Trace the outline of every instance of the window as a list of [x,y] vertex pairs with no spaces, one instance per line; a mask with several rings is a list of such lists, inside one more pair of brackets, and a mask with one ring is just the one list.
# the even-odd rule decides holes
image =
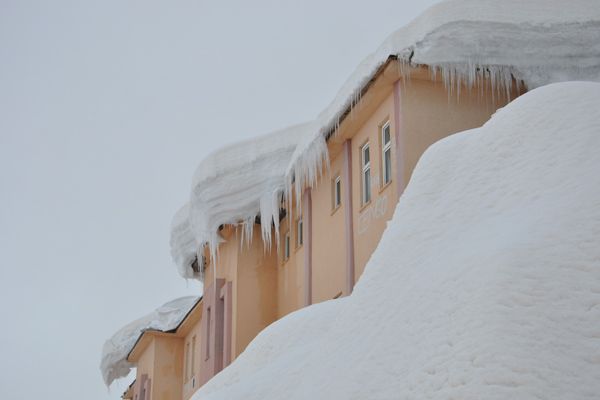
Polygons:
[[333,193],[332,200],[332,206],[333,210],[336,210],[341,204],[341,178],[340,176],[336,176],[333,181],[332,188]]
[[303,221],[301,216],[297,221],[296,243],[296,247],[299,248],[303,243]]
[[362,205],[369,203],[371,199],[371,185],[370,162],[370,158],[369,143],[366,143],[361,149],[362,178]]
[[290,255],[290,235],[288,231],[285,235],[284,242],[284,261],[289,259]]
[[392,169],[391,162],[391,138],[390,123],[386,122],[383,126],[381,130],[382,156],[382,187],[391,182]]

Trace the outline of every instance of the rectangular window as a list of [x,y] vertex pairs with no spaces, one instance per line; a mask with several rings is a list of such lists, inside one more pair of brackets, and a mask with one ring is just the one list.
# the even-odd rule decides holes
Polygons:
[[284,261],[289,259],[290,255],[290,236],[289,232],[285,234],[284,243]]
[[301,217],[297,220],[296,245],[296,247],[299,248],[303,243],[303,221]]
[[340,176],[336,176],[333,181],[332,188],[333,193],[332,198],[332,206],[333,210],[337,209],[341,204],[341,178]]
[[371,185],[370,162],[370,156],[369,143],[366,143],[361,149],[362,178],[362,205],[369,203],[371,199]]
[[391,138],[390,123],[388,122],[383,125],[381,132],[382,154],[382,187],[391,182],[392,169],[391,162]]

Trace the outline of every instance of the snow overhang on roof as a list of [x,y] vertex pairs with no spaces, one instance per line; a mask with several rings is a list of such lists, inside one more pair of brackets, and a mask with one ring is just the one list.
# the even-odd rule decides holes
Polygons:
[[600,3],[596,0],[578,0],[566,2],[557,0],[450,0],[434,5],[410,23],[394,32],[371,54],[362,61],[338,92],[334,99],[317,117],[314,131],[299,144],[288,166],[287,175],[296,177],[296,192],[311,182],[318,167],[314,162],[327,156],[323,138],[339,126],[342,115],[358,101],[362,92],[382,65],[391,57],[396,57],[402,66],[429,66],[432,74],[441,74],[446,85],[451,90],[459,90],[462,83],[471,86],[484,76],[491,79],[494,90],[509,90],[513,82],[523,81],[531,89],[548,83],[572,80],[600,81]]
[[171,230],[171,253],[181,275],[186,278],[202,279],[201,268],[195,270],[191,267],[195,260],[202,260],[203,245],[208,244],[213,256],[221,239],[217,229],[223,224],[243,225],[242,235],[250,241],[255,220],[260,217],[263,239],[267,245],[271,245],[271,233],[272,225],[278,232],[281,200],[286,187],[285,174],[289,160],[299,140],[312,131],[312,123],[304,123],[226,147],[210,155],[201,162],[194,175],[189,203],[180,209],[173,219]]
[[169,301],[151,313],[130,323],[119,330],[109,339],[105,342],[102,352],[100,368],[105,384],[109,387],[114,380],[127,376],[134,366],[127,359],[129,354],[134,348],[144,333],[148,331],[167,332],[171,332],[178,329],[188,315],[201,300],[201,297],[189,296]]
[[[470,87],[482,78],[490,79],[494,90],[509,90],[515,82],[524,82],[530,89],[548,83],[570,80],[585,80],[600,81],[600,2],[596,0],[575,0],[567,2],[554,0],[450,0],[433,6],[410,23],[394,32],[370,55],[363,60],[340,89],[333,100],[312,123],[295,127],[295,141],[284,146],[286,156],[280,158],[261,148],[277,136],[242,143],[226,148],[203,161],[197,171],[187,211],[174,218],[171,240],[172,253],[181,275],[187,278],[199,278],[199,274],[190,267],[202,245],[207,242],[213,253],[219,241],[217,229],[220,224],[243,222],[248,229],[257,214],[263,215],[262,232],[266,244],[270,245],[271,220],[278,226],[274,217],[281,192],[288,197],[292,191],[292,182],[297,197],[304,187],[315,183],[328,156],[326,138],[336,131],[342,118],[358,101],[381,67],[391,59],[397,59],[404,75],[411,67],[428,66],[432,74],[440,74],[449,90],[459,90],[463,83]],[[259,180],[255,188],[248,188],[244,178]],[[230,156],[234,162],[228,164],[220,161]],[[189,219],[179,218],[187,212]],[[259,178],[255,173],[267,174]]]

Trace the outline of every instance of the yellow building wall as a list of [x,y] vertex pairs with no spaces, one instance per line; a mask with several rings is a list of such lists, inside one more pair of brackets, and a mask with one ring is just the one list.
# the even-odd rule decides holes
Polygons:
[[237,357],[246,347],[255,336],[267,326],[277,319],[277,252],[275,248],[270,250],[265,249],[261,236],[261,228],[259,224],[253,224],[253,241],[249,244],[244,244],[243,251],[239,253],[238,258],[237,280],[233,286],[235,306],[232,317],[235,322],[234,337],[232,344],[232,352],[233,358]]
[[154,339],[154,369],[151,396],[152,400],[165,400],[180,399],[182,395],[183,369],[183,342],[182,338],[165,336],[159,336]]
[[145,373],[151,381],[151,395],[154,390],[155,378],[154,380],[155,354],[154,339],[152,339],[150,343],[140,356],[136,363],[136,382],[134,386],[134,393],[139,394],[141,389],[140,385],[142,381],[142,377]]
[[[386,97],[352,138],[353,217],[354,235],[355,283],[359,279],[369,258],[379,242],[388,220],[392,217],[398,199],[396,187],[398,180],[394,173],[398,157],[396,153],[394,134],[397,128],[394,118],[394,96],[393,92]],[[384,187],[382,183],[382,154],[381,129],[386,122],[390,122],[392,141],[392,171],[391,182]],[[371,184],[371,200],[366,204],[362,204],[362,148],[368,141],[370,152]]]
[[[491,88],[489,82],[483,87],[470,89],[463,85],[458,96],[455,88],[450,96],[442,81],[420,80],[413,79],[401,84],[401,109],[402,133],[404,149],[404,181],[408,182],[413,170],[424,151],[432,144],[441,139],[457,132],[482,126],[496,110],[507,104],[509,100],[503,91],[498,91],[492,95]],[[512,91],[511,98],[516,98],[518,94],[516,89]]]
[[[312,302],[316,303],[332,299],[339,295],[345,295],[346,285],[345,222],[344,218],[345,206],[343,195],[345,185],[342,168],[344,157],[342,151],[336,156],[330,160],[330,167],[320,178],[317,185],[312,191],[312,222],[313,226],[312,233],[313,237],[312,244]],[[333,181],[337,176],[341,176],[341,191],[342,199],[341,204],[337,209],[333,209],[334,185]]]
[[[277,288],[276,288],[278,308],[277,313],[277,318],[280,318],[304,306],[304,245],[298,248],[296,246],[296,222],[298,218],[298,211],[296,205],[295,199],[293,199],[292,206],[287,210],[288,214],[280,223],[280,248],[277,257],[278,274],[277,275]],[[285,235],[289,232],[290,236],[290,242],[291,246],[289,259],[284,260],[284,241]]]
[[[188,400],[195,391],[199,388],[202,351],[202,339],[201,318],[192,328],[188,334],[183,339],[183,350],[184,354],[183,361],[183,373],[182,400]],[[190,345],[190,365],[193,365],[190,378],[186,380],[185,371],[187,363],[186,357],[189,355],[186,351],[186,345]],[[195,355],[191,355],[193,347],[194,338],[195,336]]]

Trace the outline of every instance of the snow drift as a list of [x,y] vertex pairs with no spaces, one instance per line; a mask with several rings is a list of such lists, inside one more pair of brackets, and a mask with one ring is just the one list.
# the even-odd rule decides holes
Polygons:
[[361,92],[377,71],[391,56],[397,58],[406,74],[412,66],[429,65],[433,74],[441,74],[449,90],[459,90],[461,82],[471,86],[483,78],[490,78],[496,90],[508,90],[513,83],[523,82],[530,88],[553,82],[569,80],[600,80],[600,2],[596,0],[574,0],[567,2],[560,0],[449,0],[435,5],[406,26],[394,32],[370,55],[365,58],[341,88],[333,100],[312,123],[294,127],[257,140],[228,147],[205,159],[198,168],[193,184],[188,208],[174,217],[171,244],[172,254],[181,275],[187,278],[200,278],[190,267],[201,247],[207,243],[214,255],[219,241],[217,230],[220,225],[242,223],[247,229],[257,215],[261,215],[262,235],[268,247],[271,243],[271,220],[277,225],[278,201],[283,192],[288,200],[294,187],[297,198],[305,186],[315,183],[327,158],[326,134],[336,131],[342,114],[359,100]]
[[537,399],[597,399],[600,392],[600,156],[600,83],[569,82],[550,85],[531,91],[497,112],[483,127],[451,136],[433,145],[421,158],[376,251],[351,296],[305,308],[280,320],[264,330],[232,364],[201,388],[192,398],[199,400],[234,399]]
[[127,357],[135,345],[138,340],[145,331],[159,331],[166,332],[177,328],[186,316],[197,303],[201,299],[193,296],[188,296],[169,301],[151,313],[126,325],[105,342],[102,352],[100,369],[106,386],[110,386],[114,380],[127,376],[134,366],[127,361]]

